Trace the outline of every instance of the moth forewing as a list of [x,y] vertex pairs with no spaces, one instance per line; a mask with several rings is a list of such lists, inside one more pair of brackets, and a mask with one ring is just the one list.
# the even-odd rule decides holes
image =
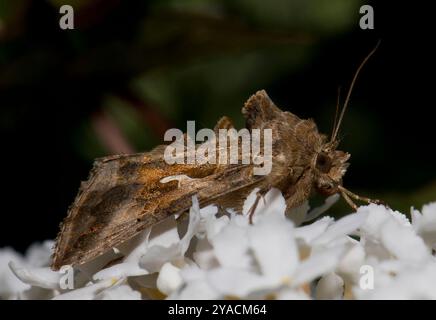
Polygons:
[[[64,265],[80,265],[92,259],[128,240],[146,228],[155,224],[172,215],[182,213],[190,208],[193,195],[197,195],[200,204],[218,203],[229,204],[224,198],[229,194],[251,187],[255,187],[265,177],[253,175],[252,165],[184,165],[178,164],[168,165],[160,152],[154,151],[147,153],[109,157],[96,162],[88,180],[82,186],[62,225],[55,246],[52,267],[56,271]],[[167,177],[184,175],[191,180],[180,187],[178,181],[161,181]]]

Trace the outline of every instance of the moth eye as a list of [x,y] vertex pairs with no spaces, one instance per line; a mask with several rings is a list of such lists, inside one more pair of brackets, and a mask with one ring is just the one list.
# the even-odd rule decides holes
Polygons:
[[324,173],[328,173],[330,171],[331,167],[331,160],[326,154],[322,153],[320,153],[319,155],[318,153],[316,164],[317,169]]

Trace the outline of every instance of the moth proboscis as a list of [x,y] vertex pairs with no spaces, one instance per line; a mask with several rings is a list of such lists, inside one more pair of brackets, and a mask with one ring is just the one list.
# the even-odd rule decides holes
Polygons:
[[[357,208],[352,199],[378,203],[380,201],[358,196],[342,186],[342,179],[348,167],[350,154],[336,149],[339,143],[337,136],[351,93],[359,71],[376,49],[376,47],[365,59],[356,71],[339,118],[335,123],[330,140],[326,135],[319,133],[315,122],[311,119],[301,119],[292,113],[280,110],[263,90],[251,96],[242,108],[242,113],[245,118],[247,129],[271,129],[273,138],[272,153],[272,171],[267,175],[254,175],[252,164],[168,164],[163,156],[166,145],[158,146],[150,152],[110,156],[96,160],[88,180],[82,184],[78,194],[63,223],[56,242],[51,269],[58,270],[64,265],[80,265],[96,257],[130,239],[148,227],[152,226],[170,216],[184,213],[191,207],[192,197],[196,195],[201,205],[214,204],[241,212],[243,201],[254,188],[259,188],[256,204],[261,196],[274,186],[281,191],[286,201],[287,210],[297,207],[316,192],[326,195],[340,194],[355,209]],[[233,128],[231,120],[224,116],[216,125],[215,130]],[[167,178],[174,176],[188,178],[175,180]],[[250,218],[254,212],[256,205],[250,209]]]

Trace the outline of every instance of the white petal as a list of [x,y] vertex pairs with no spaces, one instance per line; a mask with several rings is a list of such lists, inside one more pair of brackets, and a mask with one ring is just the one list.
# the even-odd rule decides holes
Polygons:
[[15,298],[17,294],[25,290],[30,288],[30,286],[24,283],[17,278],[11,270],[8,265],[9,261],[14,261],[18,264],[24,264],[24,258],[20,254],[9,248],[2,248],[0,251],[0,298],[5,299]]
[[231,212],[230,215],[230,219],[232,223],[233,224],[240,227],[247,228],[250,224],[249,220],[246,216],[233,212]]
[[39,267],[44,267],[49,266],[51,261],[52,249],[54,245],[54,242],[50,240],[47,240],[42,243],[36,243],[31,245],[26,251],[25,255],[27,264],[32,266]]
[[206,270],[218,267],[219,263],[216,257],[212,246],[209,241],[205,238],[204,238],[197,241],[197,245],[194,253],[193,254],[193,258],[197,265],[201,268]]
[[429,247],[434,248],[436,247],[436,202],[423,206],[422,210],[422,214],[419,220],[415,218],[414,226],[418,234],[422,236],[422,237]]
[[183,283],[183,280],[180,273],[180,269],[170,263],[165,263],[162,267],[159,273],[157,280],[157,287],[163,294],[169,295],[176,291]]
[[114,286],[103,291],[95,297],[97,298],[95,299],[108,300],[141,300],[141,293],[135,290],[133,290],[130,286],[123,284],[125,285],[122,285]]
[[358,299],[381,299],[406,300],[423,299],[436,300],[436,286],[434,285],[436,282],[436,267],[435,262],[406,270],[395,277],[390,277],[391,281],[385,281],[380,285],[376,274],[375,286],[373,290],[363,290],[356,286],[353,290],[353,292]]
[[436,202],[432,202],[432,203],[427,204],[423,206],[422,210],[422,214],[425,216],[432,216],[432,217],[436,216]]
[[210,286],[206,281],[202,280],[196,280],[189,283],[179,292],[175,292],[171,295],[166,298],[169,300],[213,300],[220,299],[221,295]]
[[157,245],[165,247],[168,247],[176,243],[179,243],[180,239],[177,229],[177,225],[174,216],[172,216],[153,226],[150,236],[149,235],[148,247],[151,247]]
[[337,273],[342,276],[351,281],[357,281],[360,276],[360,267],[364,264],[365,256],[365,251],[363,247],[360,243],[351,246],[341,259],[339,264],[337,268]]
[[250,227],[248,235],[250,247],[260,267],[261,273],[269,277],[273,277],[279,280],[290,276],[298,266],[299,257],[297,247],[294,237],[294,230],[293,223],[289,220],[285,219],[281,216],[272,214],[267,216],[261,216],[257,224]]
[[181,250],[179,244],[174,244],[169,247],[155,246],[151,247],[141,258],[139,264],[140,267],[148,271],[149,273],[158,272],[163,265],[167,262],[183,259],[181,255]]
[[399,259],[403,259],[407,261],[413,261],[418,262],[426,260],[430,257],[430,253],[423,240],[415,234],[415,232],[413,228],[402,225],[397,221],[393,219],[386,221],[382,227],[381,232],[381,240],[384,247]]
[[388,212],[394,217],[396,221],[402,225],[407,227],[411,227],[412,225],[407,217],[403,214],[397,211],[389,210]]
[[392,259],[388,259],[381,261],[379,261],[378,264],[372,264],[376,266],[378,272],[383,273],[389,274],[392,278],[403,272],[410,272],[410,268],[412,267],[413,268],[417,266],[416,264],[405,261],[395,259],[391,258]]
[[142,256],[147,252],[149,244],[149,237],[151,232],[151,228],[148,228],[135,238],[137,239],[132,239],[128,249],[124,248],[121,250],[127,255],[122,262],[101,270],[95,274],[92,279],[97,280],[109,279],[114,277],[119,278],[126,278],[130,276],[134,276],[145,275],[149,273],[148,271],[139,267],[139,261]]
[[361,213],[366,212],[368,215],[367,219],[365,223],[361,228],[361,232],[363,237],[367,237],[375,239],[380,239],[381,235],[381,229],[385,222],[389,220],[395,219],[399,223],[405,226],[412,226],[408,220],[404,215],[400,213],[387,208],[385,206],[373,204],[369,204],[368,206],[363,206],[359,207],[358,212]]
[[391,216],[388,212],[389,209],[381,205],[370,204],[367,206],[363,206],[359,207],[357,212],[361,213],[366,212],[368,215],[367,219],[361,229],[362,236],[371,238],[380,239],[380,230],[382,226],[387,220],[391,218]]
[[220,233],[223,228],[227,225],[228,225],[230,220],[228,216],[224,216],[217,218],[215,217],[211,217],[207,219],[205,224],[206,234],[209,239],[211,239],[215,237],[218,233]]
[[344,247],[334,247],[336,248],[327,249],[323,251],[312,254],[309,258],[305,260],[299,265],[297,270],[292,280],[292,286],[299,286],[303,284],[309,283],[315,279],[320,276],[328,273],[334,271],[340,260],[342,256],[344,251]]
[[309,300],[310,298],[304,291],[295,289],[296,288],[285,288],[281,290],[280,291],[277,297],[277,300]]
[[271,289],[281,284],[275,279],[271,279],[245,270],[230,268],[220,268],[207,272],[206,278],[211,287],[223,296],[226,296],[243,298],[257,291],[262,291]]
[[204,280],[206,276],[206,271],[199,268],[198,266],[194,265],[185,265],[180,271],[183,281],[187,283],[192,282],[198,280]]
[[201,215],[198,200],[196,196],[192,196],[192,207],[190,208],[189,217],[189,223],[188,228],[185,234],[181,240],[180,241],[180,245],[181,255],[183,256],[188,249],[191,241],[194,236],[199,229],[200,227],[200,220],[201,222],[200,213]]
[[363,211],[364,212],[358,212],[346,216],[342,218],[333,224],[329,226],[325,232],[314,240],[312,244],[317,246],[322,245],[327,245],[334,240],[347,235],[351,234],[364,224],[368,217],[368,213]]
[[23,282],[30,285],[48,289],[60,289],[60,281],[63,274],[59,272],[52,271],[49,267],[37,268],[28,268],[21,266],[17,264],[13,261],[9,262],[9,266],[14,274]]
[[120,263],[104,269],[103,269],[92,276],[94,280],[101,280],[115,278],[126,278],[132,276],[136,276],[145,275],[149,273],[148,271],[139,267],[138,263],[134,262],[123,262],[125,263]]
[[113,261],[123,256],[119,254],[115,254],[114,250],[109,250],[101,255],[81,265],[75,266],[74,269],[80,272],[76,275],[75,273],[75,282],[77,286],[81,286],[85,284],[89,281],[91,276],[109,264]]
[[217,235],[210,240],[210,242],[213,247],[216,258],[222,266],[240,268],[250,268],[252,259],[248,251],[248,245],[247,228],[245,227],[238,226],[235,219],[231,219],[230,223],[223,228]]
[[[151,227],[146,229],[139,235],[136,245],[127,255],[124,259],[123,261],[127,263],[138,263],[140,258],[145,254],[148,249],[150,245],[150,243],[149,239],[152,229]],[[155,239],[155,244],[157,241],[157,239]],[[170,233],[173,234],[173,232]]]
[[[259,188],[254,188],[250,194],[249,194],[244,202],[242,212],[244,216],[247,216],[250,210],[254,204],[257,197],[257,192],[261,189]],[[262,201],[259,201],[259,205],[260,203]]]
[[341,277],[334,273],[329,273],[321,278],[318,282],[316,289],[316,299],[324,299],[337,300],[343,298],[344,290],[344,282]]
[[[284,217],[286,209],[286,203],[284,198],[279,190],[275,188],[271,188],[258,202],[253,218],[253,222],[256,223],[257,219],[261,216],[266,215],[278,215]],[[257,197],[258,188],[255,188],[249,195],[244,203],[243,208],[243,215],[248,217],[250,210],[254,204]]]
[[[181,261],[185,252],[188,248],[191,240],[198,228],[200,220],[200,211],[196,197],[193,197],[193,205],[190,211],[188,229],[182,239],[179,240],[179,237],[176,224],[174,218],[168,220],[171,222],[165,227],[165,232],[155,236],[149,243],[149,247],[139,260],[139,267],[145,269],[150,273],[159,271],[162,266],[167,262]],[[152,235],[155,231],[153,227]]]
[[206,272],[200,269],[194,265],[188,266],[188,265],[181,269],[180,274],[185,284],[180,290],[175,291],[166,298],[170,300],[176,299],[180,299],[184,300],[187,299],[202,300],[217,299],[221,298],[220,294],[214,289],[210,285],[206,280]]
[[218,211],[218,208],[214,205],[209,205],[205,207],[200,209],[200,214],[201,218],[206,218],[211,216],[215,216]]
[[284,216],[286,209],[286,202],[282,194],[279,190],[275,188],[271,188],[259,202],[259,207],[258,205],[259,212],[264,215],[275,215]]
[[197,238],[203,238],[208,235],[208,227],[215,224],[213,223],[217,220],[216,215],[217,211],[218,213],[218,209],[216,206],[210,205],[208,206],[200,209],[200,222],[197,228],[196,235]]
[[295,231],[295,236],[297,239],[301,239],[307,244],[309,244],[315,239],[325,232],[325,231],[329,225],[333,224],[334,220],[333,218],[329,217],[324,217],[318,220],[317,220],[313,223],[305,226],[296,228]]
[[410,211],[412,223],[412,224],[415,228],[419,223],[422,218],[422,214],[417,210],[412,207]]
[[118,279],[108,279],[103,281],[102,281],[95,284],[91,284],[85,287],[73,290],[59,295],[54,297],[53,300],[90,300],[95,299],[98,294],[99,294],[105,289],[109,288],[117,283]]
[[367,257],[374,258],[379,261],[392,258],[392,256],[390,252],[382,245],[381,246],[381,241],[378,239],[361,237],[361,243],[364,248],[365,253]]

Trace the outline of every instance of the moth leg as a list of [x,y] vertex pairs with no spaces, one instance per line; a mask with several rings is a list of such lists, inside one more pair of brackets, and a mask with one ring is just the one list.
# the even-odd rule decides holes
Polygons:
[[350,206],[354,211],[357,211],[358,207],[357,206],[352,200],[345,192],[341,192],[342,197],[343,197]]
[[367,197],[360,196],[356,194],[341,186],[339,186],[339,191],[340,189],[341,193],[345,200],[347,200],[347,196],[351,201],[350,197],[358,201],[362,201],[368,203],[372,203],[387,206],[383,201],[376,199],[371,199]]
[[253,224],[253,217],[256,209],[258,205],[261,198],[265,201],[264,197],[263,197],[266,192],[265,190],[259,190],[256,194],[256,198],[254,203],[253,204],[250,208],[248,212],[249,222],[251,224]]
[[304,171],[301,175],[299,179],[293,184],[291,184],[285,188],[282,192],[286,202],[287,211],[297,207],[304,203],[304,201],[308,199],[310,195],[311,189],[309,186],[312,184],[312,180],[313,178],[309,171]]
[[216,204],[216,205],[218,209],[217,215],[218,213],[222,213],[228,215],[229,213],[229,212],[226,208],[226,207],[220,204]]
[[258,205],[259,201],[261,197],[261,195],[257,193],[255,201],[249,210],[248,215],[249,219],[249,223],[252,224],[253,224],[253,219],[254,213]]

